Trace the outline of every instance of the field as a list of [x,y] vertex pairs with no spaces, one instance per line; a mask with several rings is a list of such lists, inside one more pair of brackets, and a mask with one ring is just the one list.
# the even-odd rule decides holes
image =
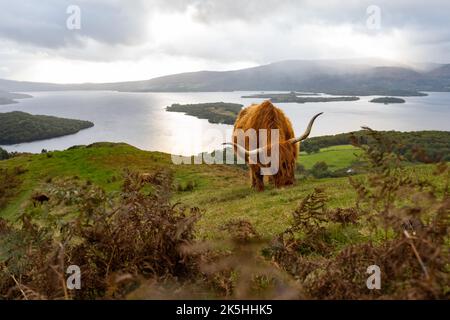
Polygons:
[[350,167],[354,161],[358,161],[358,157],[361,153],[361,150],[351,145],[342,145],[340,146],[336,146],[328,147],[320,149],[320,152],[316,153],[307,154],[306,152],[301,152],[298,161],[298,163],[302,165],[307,169],[311,169],[314,164],[321,161],[325,161],[331,170],[336,170]]

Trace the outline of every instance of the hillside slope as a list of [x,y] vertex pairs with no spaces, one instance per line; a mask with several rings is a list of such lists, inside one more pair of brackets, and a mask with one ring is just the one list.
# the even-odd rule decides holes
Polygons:
[[[354,202],[356,195],[347,178],[331,178],[298,180],[294,186],[280,189],[269,186],[261,194],[250,189],[247,171],[237,166],[229,165],[173,165],[169,154],[143,151],[125,144],[99,143],[93,145],[75,147],[68,150],[36,155],[22,155],[8,160],[0,161],[0,169],[9,169],[20,168],[19,178],[21,182],[17,187],[7,206],[0,209],[0,217],[12,218],[17,216],[25,206],[30,204],[32,195],[41,192],[45,193],[49,185],[58,180],[73,179],[92,182],[110,192],[119,190],[122,183],[125,169],[145,173],[150,173],[162,170],[172,173],[174,190],[172,196],[173,204],[178,201],[191,206],[198,206],[203,212],[198,231],[200,237],[223,237],[223,231],[220,227],[228,220],[240,218],[249,220],[262,235],[269,236],[276,234],[285,228],[289,223],[292,212],[301,200],[317,188],[324,189],[330,197],[330,207],[348,207]],[[340,159],[329,163],[336,168],[345,167],[352,161],[351,157],[355,152],[354,148],[346,147],[325,150],[311,155],[301,154],[298,161],[309,167],[316,161],[326,161],[331,155]],[[414,167],[414,174],[430,175],[434,166],[421,165]]]

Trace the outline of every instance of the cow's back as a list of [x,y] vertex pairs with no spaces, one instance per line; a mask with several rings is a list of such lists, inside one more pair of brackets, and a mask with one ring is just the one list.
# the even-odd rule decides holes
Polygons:
[[265,101],[260,104],[253,104],[246,108],[242,109],[238,116],[234,126],[233,138],[235,141],[236,132],[237,128],[243,130],[244,132],[250,129],[254,129],[258,133],[259,129],[264,129],[268,130],[268,134],[270,134],[270,129],[278,129],[280,142],[285,141],[294,137],[294,132],[290,121],[280,109],[275,107],[270,101]]

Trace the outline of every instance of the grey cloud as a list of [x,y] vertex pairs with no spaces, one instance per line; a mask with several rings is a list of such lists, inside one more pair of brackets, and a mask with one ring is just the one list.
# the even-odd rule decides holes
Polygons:
[[[143,40],[146,36],[145,24],[147,19],[147,8],[148,2],[142,1],[110,1],[102,0],[92,1],[54,0],[36,1],[18,0],[14,1],[8,0],[0,0],[0,38],[12,40],[24,44],[31,44],[39,47],[50,48],[58,48],[68,46],[81,46],[83,38],[90,38],[97,41],[112,44],[126,44],[131,45]],[[69,16],[66,12],[68,5],[78,5],[81,10],[81,30],[69,30],[66,26],[66,21]]]
[[[372,37],[376,41],[378,35],[389,35],[399,32],[408,46],[400,48],[407,53],[417,51],[417,56],[428,60],[449,61],[448,52],[450,40],[450,28],[448,22],[448,13],[450,9],[450,0],[363,0],[359,1],[323,0],[130,0],[0,0],[0,39],[23,53],[34,53],[42,50],[52,56],[69,60],[112,61],[124,60],[133,61],[154,54],[180,56],[217,62],[236,62],[245,61],[264,63],[282,59],[323,57],[331,53],[327,43],[320,42],[320,34],[314,33],[315,27],[336,28],[348,25],[354,33]],[[175,39],[151,39],[151,32],[164,34],[164,30],[149,30],[150,20],[168,13],[188,14],[202,28],[200,34],[188,34],[181,23],[174,22],[174,26],[183,35]],[[82,11],[82,29],[77,31],[66,30],[66,7],[73,4],[79,5]],[[369,5],[378,5],[381,10],[381,30],[375,31],[366,28],[366,10]],[[0,67],[11,70],[18,64],[8,65],[7,61],[15,61],[13,54],[3,53]],[[346,54],[345,48],[339,50],[333,53],[340,57]]]
[[[198,22],[212,25],[229,21],[239,21],[255,25],[273,20],[273,28],[282,27],[287,29],[291,26],[317,23],[334,25],[349,24],[365,32],[366,10],[369,5],[378,5],[382,12],[382,27],[387,30],[397,28],[426,29],[431,31],[448,29],[448,12],[450,12],[450,0],[431,0],[426,2],[415,0],[400,0],[394,1],[384,0],[340,1],[336,0],[324,1],[302,0],[149,0],[42,0],[38,2],[30,0],[0,0],[0,37],[23,43],[30,43],[37,46],[52,48],[74,45],[80,45],[80,38],[88,38],[111,44],[135,45],[147,39],[147,26],[149,19],[161,12],[185,12],[189,9],[193,11],[193,16]],[[80,5],[82,12],[82,29],[78,31],[67,30],[65,24],[67,18],[66,9],[71,4]]]
[[238,19],[250,21],[269,19],[278,14],[282,14],[288,19],[293,17],[298,24],[319,21],[326,23],[345,23],[356,24],[365,22],[367,8],[372,5],[378,6],[382,10],[383,19],[388,27],[412,24],[443,25],[448,21],[448,13],[450,9],[450,2],[446,0],[432,0],[425,2],[418,0],[369,0],[351,1],[333,0],[325,1],[303,0],[286,0],[282,1],[270,0],[229,0],[225,1],[209,0],[194,0],[186,2],[198,9],[197,16],[205,21]]

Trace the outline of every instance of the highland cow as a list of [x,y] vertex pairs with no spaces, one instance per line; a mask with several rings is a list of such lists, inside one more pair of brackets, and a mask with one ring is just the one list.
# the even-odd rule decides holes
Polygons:
[[[277,187],[287,186],[293,184],[295,180],[295,167],[299,149],[298,143],[305,139],[309,136],[314,120],[323,113],[317,114],[311,119],[305,132],[299,137],[295,137],[291,122],[281,110],[273,105],[270,101],[265,101],[260,104],[254,104],[240,111],[235,123],[233,133],[233,142],[228,144],[234,145],[234,151],[239,155],[244,157],[250,168],[252,187],[259,191],[264,191],[264,176],[261,171],[268,166],[267,162],[261,161],[261,156],[265,154],[271,157],[277,156],[277,154],[271,154],[273,150],[277,149],[278,157],[278,170],[274,174],[269,176],[269,180]],[[250,150],[251,146],[248,134],[243,139],[238,135],[253,129],[257,135],[257,144],[256,148]],[[271,137],[271,129],[278,129],[278,140],[272,144]],[[267,142],[262,144],[260,138],[260,133],[263,129],[267,130]]]

